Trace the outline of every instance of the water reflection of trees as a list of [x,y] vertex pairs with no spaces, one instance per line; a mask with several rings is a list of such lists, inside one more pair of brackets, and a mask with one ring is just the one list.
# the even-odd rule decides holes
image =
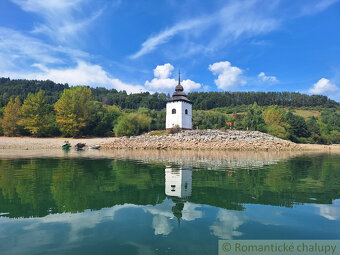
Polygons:
[[[0,160],[0,213],[9,212],[9,217],[19,217],[42,216],[52,213],[63,212],[78,212],[87,209],[96,210],[106,207],[110,207],[127,203],[141,205],[154,205],[160,203],[166,198],[165,191],[165,164],[148,164],[132,161],[105,159],[96,160],[82,159],[36,159],[31,160]],[[331,203],[332,199],[340,198],[340,159],[329,154],[316,157],[299,157],[255,170],[239,169],[232,171],[210,171],[198,170],[192,172],[192,187],[191,196],[184,199],[194,203],[211,205],[227,209],[242,210],[244,203],[255,203],[290,207],[295,203]]]

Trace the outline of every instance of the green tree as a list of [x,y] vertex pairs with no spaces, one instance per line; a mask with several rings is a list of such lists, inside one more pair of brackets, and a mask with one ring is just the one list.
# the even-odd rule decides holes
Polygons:
[[117,106],[104,106],[102,103],[94,101],[92,109],[90,115],[89,122],[90,122],[87,128],[83,131],[87,134],[98,136],[112,136],[113,134],[113,129],[118,120],[118,117],[122,115],[121,111],[120,110]]
[[14,100],[12,97],[6,106],[3,113],[2,126],[4,135],[9,136],[15,136],[19,134],[19,125],[21,109],[21,103],[19,97],[16,97]]
[[81,134],[82,129],[86,127],[89,123],[90,113],[91,115],[93,105],[91,88],[85,87],[79,87],[73,87],[69,89],[65,89],[60,99],[56,102],[55,106],[56,116],[56,120],[59,125],[62,132],[64,136],[77,136]]
[[281,109],[277,105],[273,105],[273,106],[266,107],[268,108],[264,111],[263,115],[264,119],[264,120],[267,125],[279,125],[281,122],[283,117],[283,113]]
[[249,107],[246,115],[244,119],[243,120],[243,125],[244,127],[248,127],[251,130],[265,131],[265,124],[264,120],[262,116],[262,111],[260,106],[258,106],[256,102],[254,104]]
[[2,125],[3,115],[5,107],[1,107],[0,110],[0,136],[3,135],[4,135]]
[[330,132],[330,136],[329,137],[330,143],[336,144],[340,144],[340,132],[336,130],[334,130]]
[[35,94],[29,93],[22,106],[21,111],[21,117],[20,124],[33,135],[41,135],[42,131],[48,127],[49,121],[49,108],[46,102],[45,95],[44,91],[40,90],[39,92]]
[[322,122],[328,124],[333,127],[339,131],[340,131],[340,113],[335,109],[326,109],[326,110],[322,112],[321,117]]
[[294,141],[296,141],[296,137],[302,137],[306,138],[310,136],[310,131],[309,131],[306,123],[303,117],[296,115],[291,112],[288,112],[285,117],[285,121],[289,124],[288,131],[290,135],[290,139]]
[[312,116],[306,123],[309,130],[312,135],[313,133],[320,136],[321,135],[320,128],[317,122],[317,118],[316,120],[315,116]]
[[214,111],[210,111],[194,110],[193,115],[193,125],[194,129],[197,125],[200,129],[207,129],[220,128],[225,127],[226,123],[226,114]]
[[138,135],[149,130],[151,122],[151,118],[144,114],[132,113],[128,114],[127,114],[120,117],[117,124],[114,129],[116,136],[125,136]]
[[277,125],[270,125],[272,126],[268,126],[267,131],[270,134],[274,136],[278,137],[282,139],[288,139],[289,136],[286,130],[283,126]]
[[143,107],[140,107],[137,112],[139,114],[144,114],[150,117],[151,119],[150,130],[163,130],[165,129],[166,115],[165,109],[161,110],[162,111],[151,110],[147,108]]

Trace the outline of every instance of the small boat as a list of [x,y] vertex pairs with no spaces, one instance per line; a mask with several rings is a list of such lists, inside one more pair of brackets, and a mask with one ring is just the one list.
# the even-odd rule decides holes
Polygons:
[[81,150],[87,145],[84,143],[77,143],[75,146],[76,150]]
[[93,145],[95,146],[90,146],[89,149],[94,149],[98,150],[102,147],[99,145]]
[[71,145],[68,141],[64,141],[66,142],[62,145],[62,149],[65,150],[69,150],[71,146]]

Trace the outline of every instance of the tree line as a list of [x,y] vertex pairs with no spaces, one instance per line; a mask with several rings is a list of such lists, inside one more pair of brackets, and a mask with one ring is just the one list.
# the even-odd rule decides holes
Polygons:
[[[188,98],[193,102],[193,108],[196,110],[208,110],[220,107],[226,107],[244,105],[249,105],[255,102],[260,106],[278,105],[288,107],[312,107],[319,106],[331,108],[339,106],[339,104],[325,96],[319,95],[308,95],[295,92],[194,92],[188,94]],[[158,93],[150,94],[149,92],[145,92],[134,94],[127,94],[126,91],[117,91],[116,89],[96,88],[91,88],[93,99],[106,105],[115,105],[123,109],[138,109],[142,107],[154,110],[161,110],[165,108],[166,102],[170,97],[170,94]],[[0,107],[4,106],[9,102],[10,98],[18,96],[21,101],[25,99],[29,93],[36,93],[41,90],[45,91],[46,100],[49,104],[53,104],[58,101],[61,95],[65,89],[69,89],[69,85],[56,83],[52,81],[20,80],[12,80],[8,78],[0,78]]]
[[[58,96],[56,101],[51,99],[51,91],[40,90],[34,93],[30,92],[23,98],[19,96],[11,97],[6,105],[0,108],[0,135],[15,136],[53,137],[57,136],[72,137],[99,136],[128,136],[137,135],[151,131],[151,135],[163,134],[165,129],[165,122],[166,116],[165,107],[159,110],[142,107],[135,109],[129,109],[114,105],[108,105],[96,99],[95,90],[85,86],[67,87]],[[193,109],[193,127],[201,129],[222,129],[231,128],[243,130],[256,130],[268,133],[278,137],[296,142],[325,144],[340,143],[340,107],[322,108],[321,116],[307,119],[295,114],[289,108],[276,105],[262,106],[254,102],[253,104],[218,108],[207,110]],[[137,96],[142,94],[133,94]]]
[[10,99],[6,106],[0,109],[0,134],[8,136],[22,136],[27,135],[37,137],[44,137],[59,136],[70,137],[93,136],[113,136],[136,135],[150,130],[165,129],[165,111],[150,110],[146,108],[141,108],[137,111],[129,110],[124,111],[116,106],[105,105],[95,100],[91,88],[78,86],[65,89],[56,103],[50,105],[45,91],[41,90],[36,93],[29,93],[25,99],[21,101],[19,96]]

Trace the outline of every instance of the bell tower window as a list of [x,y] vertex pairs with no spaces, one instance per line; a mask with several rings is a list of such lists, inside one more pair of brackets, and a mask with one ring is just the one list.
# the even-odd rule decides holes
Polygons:
[[176,114],[176,109],[172,109],[172,114]]
[[185,110],[185,114],[188,114],[188,110],[186,108]]

